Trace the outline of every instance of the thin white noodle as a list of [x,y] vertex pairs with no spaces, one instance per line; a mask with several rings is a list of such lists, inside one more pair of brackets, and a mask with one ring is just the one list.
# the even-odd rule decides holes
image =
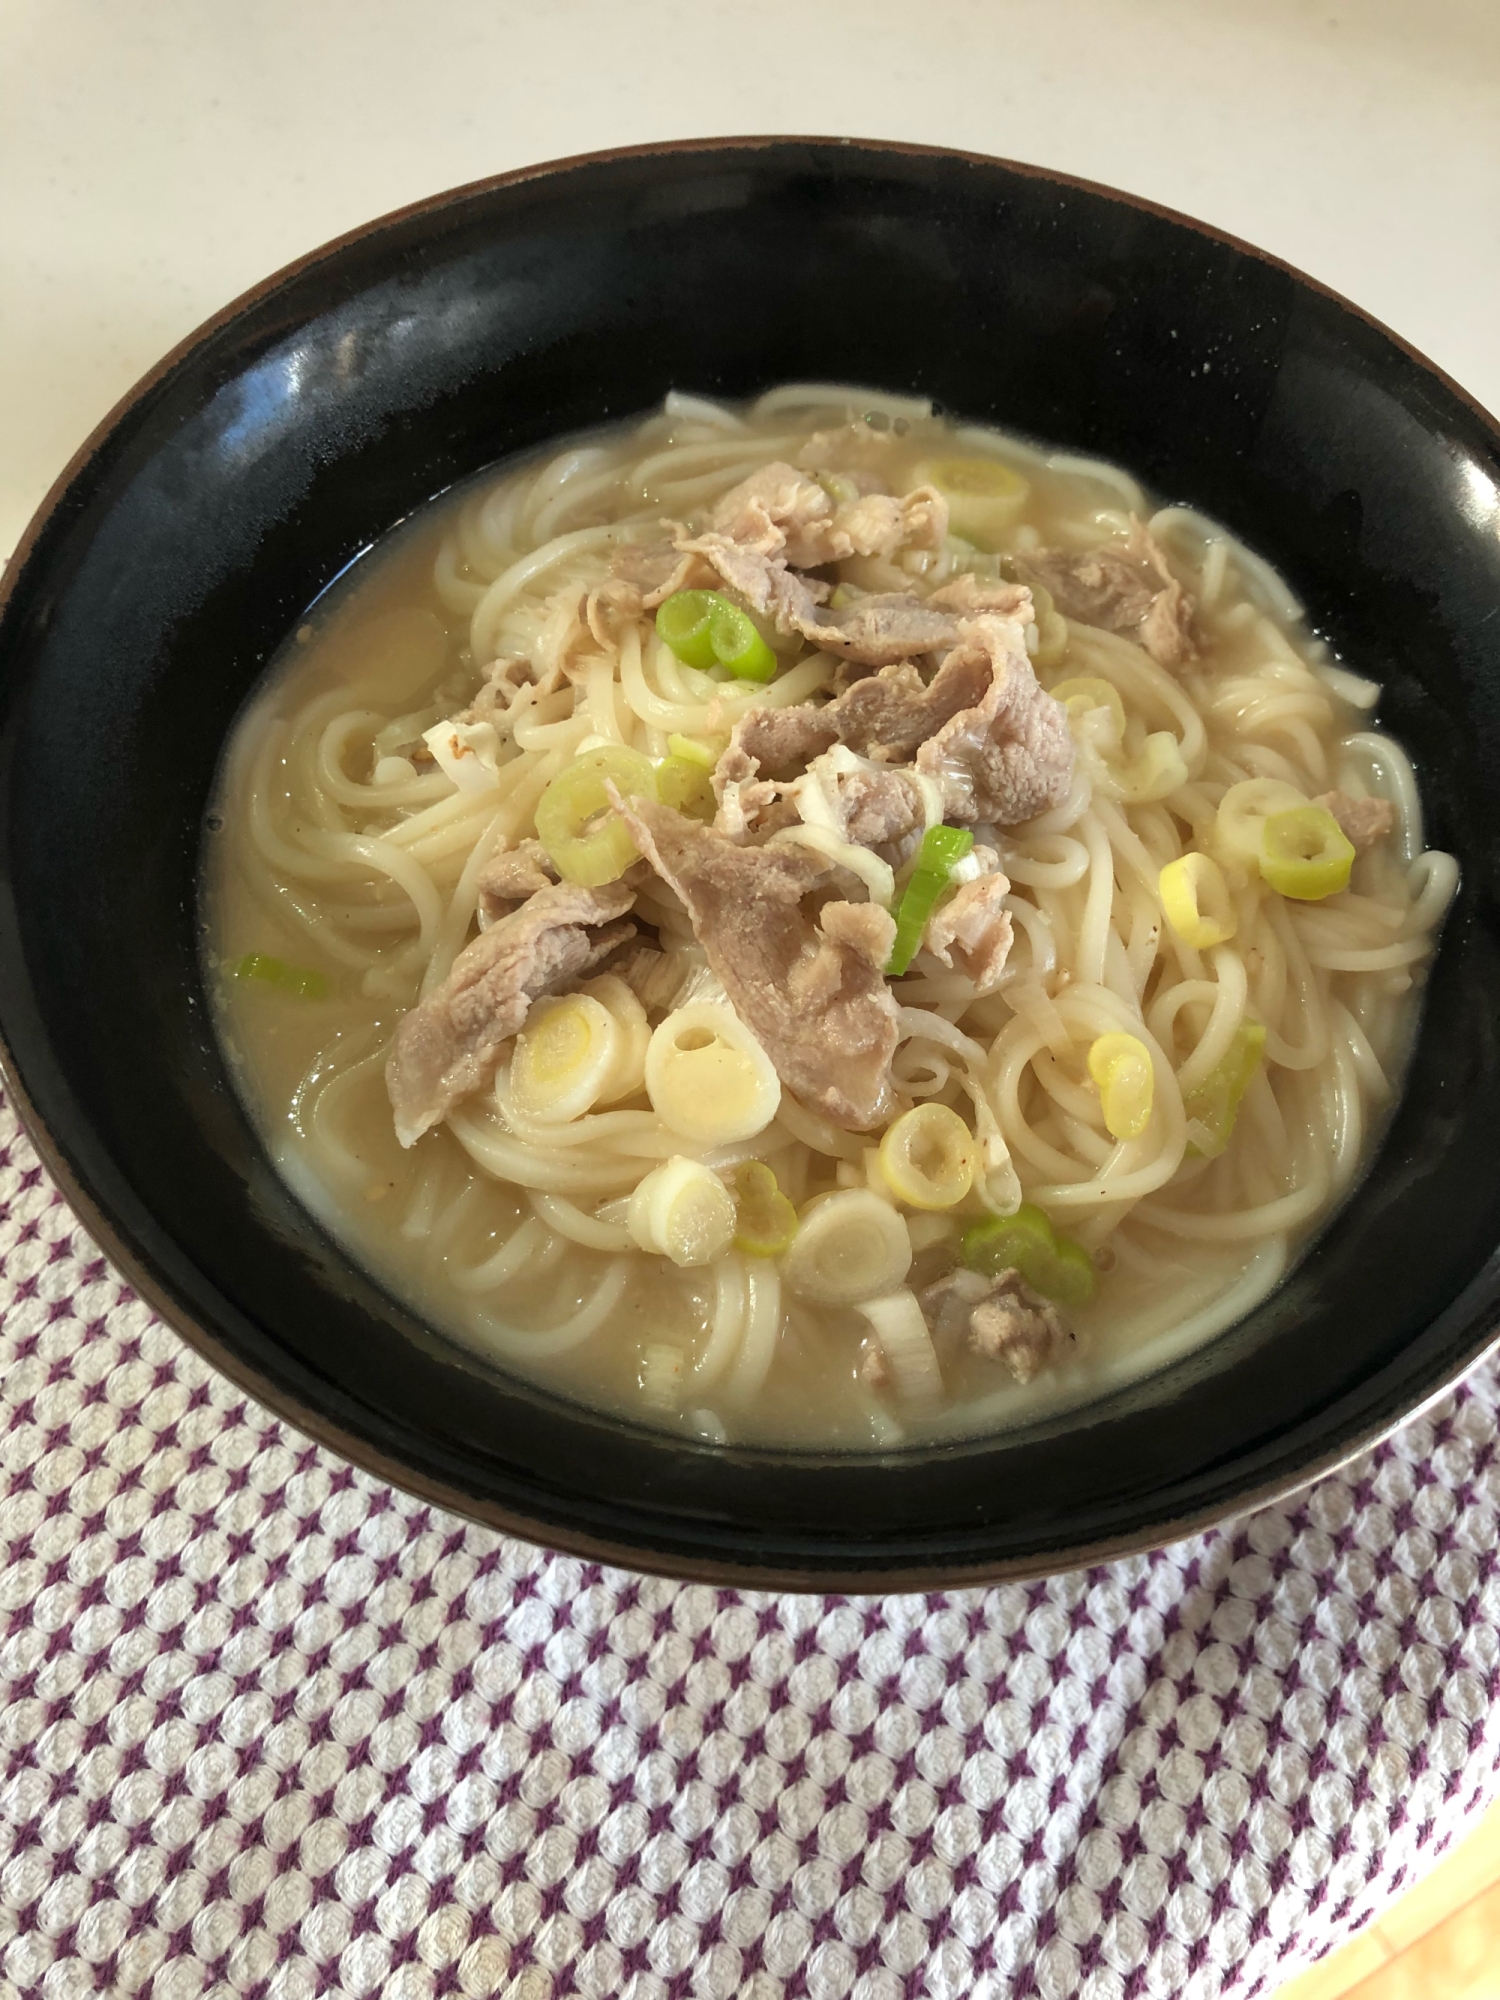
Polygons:
[[573,1314],[551,1327],[528,1331],[484,1313],[475,1313],[471,1322],[488,1346],[509,1359],[524,1362],[551,1359],[582,1344],[604,1325],[622,1298],[632,1272],[628,1259],[618,1258],[611,1261],[593,1293]]
[[708,1341],[693,1371],[694,1386],[699,1389],[711,1388],[727,1370],[744,1336],[748,1301],[746,1261],[736,1253],[730,1253],[719,1259],[714,1268],[715,1300]]
[[538,1218],[559,1235],[592,1249],[614,1252],[627,1251],[633,1246],[629,1231],[622,1224],[606,1222],[584,1211],[562,1196],[545,1194],[532,1189],[529,1198]]
[[759,1394],[774,1358],[781,1319],[781,1286],[778,1268],[771,1259],[756,1257],[745,1260],[748,1301],[743,1338],[725,1386],[727,1396],[737,1404],[748,1404]]

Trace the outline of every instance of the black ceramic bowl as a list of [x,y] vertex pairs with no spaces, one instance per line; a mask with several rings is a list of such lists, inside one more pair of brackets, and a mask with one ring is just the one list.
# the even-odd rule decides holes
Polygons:
[[[1367,1442],[1461,1374],[1489,1342],[1500,1291],[1500,505],[1500,434],[1459,389],[1366,317],[1284,266],[1190,222],[1105,190],[984,159],[869,143],[736,141],[601,156],[501,178],[379,221],[273,279],[206,326],[133,393],[67,470],[11,566],[0,637],[0,1006],[7,1076],[45,1158],[103,1245],[170,1321],[222,1370],[313,1436],[427,1497],[532,1538],[650,1568],[740,1582],[875,1588],[1033,1573],[1156,1543],[1292,1486]],[[947,409],[1121,461],[1162,492],[1215,514],[1280,567],[1336,649],[1386,684],[1381,716],[1414,753],[1436,841],[1462,857],[1464,887],[1443,939],[1404,1102],[1360,1193],[1281,1289],[1227,1335],[1167,1370],[1078,1413],[995,1439],[857,1460],[696,1445],[636,1429],[478,1369],[388,1298],[320,1232],[272,1171],[226,1080],[199,977],[195,904],[201,818],[220,746],[244,694],[303,609],[350,559],[416,504],[502,455],[655,403],[673,384],[733,398],[808,376],[925,392]]]

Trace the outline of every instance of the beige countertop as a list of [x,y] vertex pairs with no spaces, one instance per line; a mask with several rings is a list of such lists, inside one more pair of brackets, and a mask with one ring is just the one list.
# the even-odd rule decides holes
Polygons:
[[948,144],[1050,165],[1165,201],[1275,251],[1356,300],[1432,356],[1489,407],[1500,410],[1500,0],[852,0],[476,0],[0,0],[0,552],[9,550],[52,479],[104,411],[172,344],[243,288],[328,237],[419,196],[511,167],[599,146],[732,132],[840,133]]

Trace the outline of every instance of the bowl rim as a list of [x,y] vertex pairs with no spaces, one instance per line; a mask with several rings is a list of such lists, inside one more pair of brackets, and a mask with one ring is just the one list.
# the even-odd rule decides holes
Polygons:
[[[139,1297],[209,1365],[278,1418],[348,1462],[425,1502],[548,1550],[645,1573],[728,1586],[804,1593],[930,1590],[1034,1579],[1154,1551],[1274,1504],[1355,1460],[1446,1396],[1500,1344],[1500,1324],[1439,1375],[1413,1404],[1368,1418],[1326,1450],[1237,1493],[1228,1508],[1222,1501],[1118,1535],[1018,1557],[899,1565],[797,1566],[692,1554],[672,1555],[542,1519],[477,1497],[405,1464],[243,1361],[214,1330],[181,1303],[168,1282],[94,1194],[33,1099],[5,1025],[0,1021],[0,1080],[38,1157],[90,1236]],[[1087,178],[1003,156],[907,141],[805,134],[751,134],[655,141],[593,150],[533,163],[438,191],[371,218],[301,254],[234,297],[179,340],[112,405],[70,456],[27,523],[0,576],[0,624],[52,521],[101,448],[131,413],[212,337],[296,278],[379,233],[478,197],[621,161],[810,148],[916,160],[959,161],[1091,195],[1184,228],[1287,276],[1364,323],[1465,405],[1500,449],[1500,420],[1430,357],[1345,295],[1272,252],[1166,204]]]

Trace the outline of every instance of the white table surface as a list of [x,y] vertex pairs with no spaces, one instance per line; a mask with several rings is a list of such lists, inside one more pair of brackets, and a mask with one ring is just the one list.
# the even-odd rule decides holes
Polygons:
[[1170,203],[1275,251],[1350,296],[1423,349],[1492,409],[1500,409],[1500,0],[848,0],[335,0],[0,0],[0,553],[9,551],[56,473],[99,418],[167,348],[237,293],[309,248],[377,214],[453,184],[578,150],[682,136],[762,132],[848,134],[950,144],[1050,165]]

